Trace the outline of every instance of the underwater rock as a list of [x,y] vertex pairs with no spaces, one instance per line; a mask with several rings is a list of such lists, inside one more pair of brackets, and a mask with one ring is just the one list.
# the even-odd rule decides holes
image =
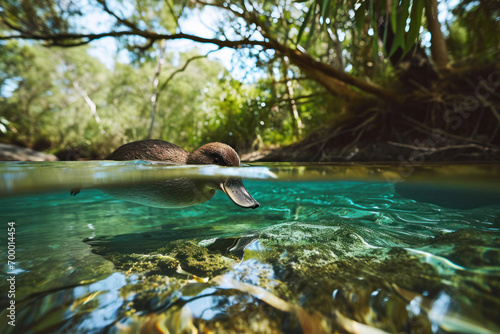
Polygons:
[[202,277],[212,277],[225,271],[235,264],[237,259],[234,257],[225,256],[216,251],[211,251],[208,249],[199,245],[193,241],[180,240],[170,243],[165,247],[157,251],[165,253],[179,261],[183,270],[189,273]]
[[109,260],[115,265],[115,268],[123,270],[129,273],[142,273],[146,272],[151,275],[158,274],[169,276],[173,276],[177,272],[180,265],[179,261],[172,257],[159,254],[136,254],[124,255],[117,253],[110,253],[105,256]]
[[206,241],[202,241],[198,244],[205,247],[209,250],[214,251],[219,251],[223,254],[229,253],[234,255],[239,259],[243,258],[246,247],[254,241],[258,239],[258,235],[250,235],[246,236],[240,237],[220,238],[212,239]]
[[221,273],[229,268],[236,263],[237,258],[230,254],[222,255],[220,251],[213,251],[199,245],[195,242],[191,240],[177,240],[165,243],[163,243],[163,246],[150,251],[149,254],[140,254],[134,253],[130,254],[128,249],[123,249],[122,253],[118,248],[107,249],[106,243],[96,244],[88,242],[93,246],[92,251],[96,254],[103,256],[114,264],[116,268],[131,273],[149,275],[162,274],[160,275],[175,276],[176,274],[187,275],[192,274],[201,277],[212,277]]
[[[388,234],[374,236],[362,225],[350,225],[346,219],[310,223],[288,222],[261,229],[258,234],[201,240],[187,240],[165,241],[162,246],[144,254],[117,253],[116,248],[107,252],[102,244],[93,251],[104,256],[129,275],[138,275],[138,282],[121,287],[121,294],[128,304],[120,319],[111,328],[116,332],[162,328],[166,332],[176,328],[189,332],[268,333],[393,332],[433,333],[437,331],[493,333],[500,329],[496,324],[497,311],[500,306],[500,283],[487,273],[466,269],[474,263],[464,262],[466,258],[483,262],[478,266],[498,265],[497,259],[499,239],[494,234],[481,231],[457,231],[419,239],[418,243],[409,247]],[[232,253],[233,248],[243,252],[242,261]],[[378,240],[382,235],[387,240]]]

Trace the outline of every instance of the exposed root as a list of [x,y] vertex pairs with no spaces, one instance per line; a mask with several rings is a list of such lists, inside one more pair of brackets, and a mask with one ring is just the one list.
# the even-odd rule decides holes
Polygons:
[[428,162],[435,161],[500,161],[500,83],[484,81],[497,71],[494,66],[465,72],[456,71],[448,77],[437,81],[429,87],[413,82],[415,89],[405,97],[405,103],[398,104],[377,105],[375,100],[366,100],[350,104],[348,118],[336,120],[335,124],[317,130],[298,143],[277,150],[258,161],[299,161],[303,162],[336,161],[400,161],[419,158]]

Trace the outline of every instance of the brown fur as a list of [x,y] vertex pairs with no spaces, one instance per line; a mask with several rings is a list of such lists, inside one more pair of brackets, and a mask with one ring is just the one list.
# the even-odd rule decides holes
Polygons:
[[175,144],[160,140],[143,140],[126,144],[120,147],[107,157],[107,160],[114,160],[118,161],[133,160],[160,161],[169,162],[179,164],[215,164],[223,166],[240,166],[240,160],[238,154],[229,146],[225,144],[217,142],[205,144],[196,150],[190,153]]
[[[257,208],[260,204],[252,198],[245,189],[241,180],[232,179],[222,180],[197,180],[186,178],[179,178],[175,179],[168,179],[163,181],[143,184],[134,184],[123,186],[108,187],[104,190],[117,198],[154,207],[177,208],[199,204],[207,201],[213,197],[217,190],[225,191],[229,198],[239,206],[250,208]],[[239,155],[229,146],[219,142],[206,144],[191,153],[169,142],[158,140],[144,140],[129,143],[120,147],[107,157],[108,160],[115,160],[119,161],[132,160],[160,161],[178,164],[215,164],[223,166],[240,166]],[[79,191],[72,190],[71,194],[76,195]]]
[[189,153],[177,145],[161,140],[143,140],[141,141],[137,141],[125,144],[117,149],[107,157],[107,160],[115,160],[117,161],[134,160],[159,161],[172,162],[172,163],[185,164]]

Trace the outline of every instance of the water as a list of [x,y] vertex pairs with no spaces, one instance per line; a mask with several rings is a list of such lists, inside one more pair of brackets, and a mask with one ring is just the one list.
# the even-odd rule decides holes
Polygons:
[[[271,333],[389,332],[436,333],[458,332],[489,333],[500,332],[500,168],[496,165],[429,165],[413,167],[394,165],[272,164],[230,168],[211,166],[171,166],[140,162],[58,162],[54,163],[0,163],[0,202],[2,277],[0,285],[1,332],[38,333],[164,332]],[[247,190],[262,205],[257,209],[243,209],[234,204],[220,191],[206,203],[186,208],[166,209],[140,205],[109,195],[108,187],[181,177],[208,180],[242,176]],[[8,268],[8,222],[15,222],[15,266]],[[15,328],[9,325],[8,310],[11,300],[15,301]],[[15,298],[8,297],[10,276],[15,276]],[[72,188],[83,188],[77,196],[69,196]]]

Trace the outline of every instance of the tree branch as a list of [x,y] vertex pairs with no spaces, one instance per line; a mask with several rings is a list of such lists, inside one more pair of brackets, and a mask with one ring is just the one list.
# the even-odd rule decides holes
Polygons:
[[171,73],[171,75],[169,76],[158,90],[158,92],[157,96],[165,89],[174,77],[177,74],[186,70],[187,66],[193,61],[202,58],[206,58],[210,53],[215,52],[220,50],[221,49],[218,49],[210,51],[204,55],[200,55],[189,58],[186,62],[182,68],[178,69]]
[[203,6],[214,6],[223,8],[229,11],[234,15],[245,19],[249,24],[253,23],[264,38],[263,40],[252,40],[248,38],[243,38],[239,40],[223,40],[216,38],[205,38],[184,33],[168,34],[158,34],[150,31],[137,29],[132,23],[120,18],[108,9],[105,2],[101,0],[107,12],[132,30],[120,31],[113,31],[97,34],[44,34],[20,31],[20,35],[0,36],[0,40],[13,39],[25,39],[46,41],[49,46],[58,46],[67,47],[83,45],[95,40],[107,37],[139,36],[149,40],[144,46],[137,46],[138,50],[150,47],[156,40],[188,39],[200,43],[214,44],[221,48],[229,47],[234,49],[259,46],[265,49],[273,49],[283,57],[288,56],[291,62],[300,68],[304,73],[324,86],[330,91],[343,99],[352,101],[359,97],[359,93],[352,89],[350,85],[386,100],[400,102],[402,98],[392,91],[384,89],[378,85],[362,80],[322,62],[317,61],[309,55],[296,49],[292,48],[272,37],[265,24],[254,11],[241,13],[229,7],[225,7],[217,3],[213,4],[198,0],[194,1]]
[[[195,0],[195,2],[202,5],[219,7],[231,11],[235,16],[244,18],[247,22],[255,24],[264,38],[268,40],[270,45],[283,56],[288,56],[292,62],[317,81],[323,84],[324,86],[337,95],[349,100],[355,99],[357,94],[344,84],[355,86],[364,91],[393,102],[400,102],[401,98],[394,93],[379,86],[359,79],[329,65],[315,60],[308,54],[292,48],[272,37],[268,28],[255,12],[243,11],[243,14],[234,10],[229,7],[225,7],[219,4],[209,3],[199,0]],[[326,79],[325,75],[332,77]]]
[[153,94],[151,98],[151,120],[150,127],[148,133],[148,139],[151,139],[153,131],[157,107],[158,103],[158,99],[160,91],[158,90],[159,78],[163,64],[165,60],[166,50],[166,41],[162,40],[160,47],[158,59],[154,77],[153,82]]
[[395,102],[401,102],[401,98],[395,92],[384,89],[379,86],[357,78],[335,68],[327,64],[317,61],[307,54],[283,45],[274,44],[274,48],[289,56],[292,62],[302,69],[308,69],[311,71],[334,78],[344,83],[357,87],[362,90],[380,97],[387,100]]
[[98,1],[103,7],[104,11],[111,15],[112,16],[119,22],[133,30],[131,31],[135,31],[139,30],[137,27],[137,25],[125,19],[120,18],[119,16],[112,11],[111,11],[107,5],[106,0],[98,0]]
[[100,129],[101,134],[102,134],[106,133],[102,127],[101,120],[97,112],[97,106],[89,96],[85,90],[79,85],[77,81],[73,81],[73,85],[74,87],[77,91],[84,99],[90,108],[91,112],[97,123]]
[[159,34],[149,31],[139,30],[137,31],[114,31],[96,34],[64,34],[44,35],[30,34],[23,32],[18,35],[0,35],[0,40],[20,39],[45,41],[48,42],[48,46],[56,46],[69,47],[83,45],[102,38],[109,37],[113,37],[136,36],[143,37],[153,42],[159,40],[188,39],[199,43],[214,44],[222,48],[226,47],[231,48],[240,48],[250,46],[261,46],[268,50],[273,48],[268,42],[245,39],[233,41],[227,40],[222,40],[214,38],[205,38],[193,35],[183,33],[171,34]]
[[440,147],[430,147],[418,146],[388,141],[387,143],[394,146],[402,147],[412,149],[416,151],[423,151],[418,154],[427,155],[432,154],[436,152],[453,149],[476,148],[483,151],[497,151],[492,148],[471,143],[472,144],[456,145],[448,145]]

